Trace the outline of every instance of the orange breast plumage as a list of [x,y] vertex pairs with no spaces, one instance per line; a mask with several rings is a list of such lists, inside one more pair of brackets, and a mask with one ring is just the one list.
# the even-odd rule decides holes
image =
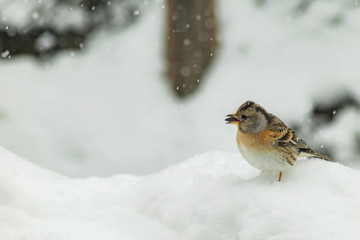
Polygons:
[[263,133],[247,134],[238,131],[237,136],[237,143],[239,150],[243,156],[249,163],[251,165],[263,171],[278,172],[287,170],[292,165],[286,160],[285,156],[283,156],[275,149],[270,140],[263,135]]

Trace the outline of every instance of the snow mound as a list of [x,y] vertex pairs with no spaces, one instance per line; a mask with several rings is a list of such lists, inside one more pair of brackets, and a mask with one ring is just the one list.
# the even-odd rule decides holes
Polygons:
[[215,152],[198,155],[154,174],[142,176],[126,175],[118,175],[108,178],[98,178],[72,179],[40,168],[0,148],[0,225],[1,239],[22,239],[52,240],[75,239],[97,240],[142,239],[215,239],[243,239],[282,239],[286,240],[293,239],[358,239],[360,232],[358,225],[360,218],[360,172],[336,163],[331,163],[319,160],[301,160],[290,170],[283,175],[283,182],[275,182],[276,176],[261,173],[252,167],[238,154]]

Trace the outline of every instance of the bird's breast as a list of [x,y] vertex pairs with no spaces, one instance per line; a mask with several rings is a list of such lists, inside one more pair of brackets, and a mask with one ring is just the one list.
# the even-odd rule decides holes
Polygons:
[[287,169],[291,166],[279,156],[272,145],[272,142],[265,138],[261,133],[249,134],[245,134],[239,131],[238,130],[237,137],[237,144],[240,152],[247,161],[254,167],[264,171],[269,171],[273,172],[278,171],[283,171]]
[[250,151],[257,151],[255,152],[267,151],[271,150],[272,144],[268,139],[264,137],[262,133],[258,133],[246,134],[238,130],[237,135],[237,142],[238,146],[240,145],[244,147]]

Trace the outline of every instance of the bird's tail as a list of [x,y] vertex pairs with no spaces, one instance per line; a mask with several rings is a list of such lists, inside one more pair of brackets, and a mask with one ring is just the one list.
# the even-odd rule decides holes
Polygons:
[[299,156],[301,157],[304,157],[317,158],[332,162],[334,162],[336,161],[327,156],[320,153],[316,152],[309,148],[300,149],[299,148],[300,152]]

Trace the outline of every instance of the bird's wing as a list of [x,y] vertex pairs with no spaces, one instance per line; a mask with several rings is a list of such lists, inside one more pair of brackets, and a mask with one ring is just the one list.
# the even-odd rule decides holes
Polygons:
[[294,135],[291,129],[288,128],[280,119],[273,115],[271,115],[271,122],[267,129],[264,132],[266,139],[267,137],[272,144],[272,147],[278,150],[278,154],[280,155],[282,159],[286,160],[289,164],[293,165],[295,162],[298,154],[297,153],[296,143],[292,141]]
[[273,115],[272,116],[272,120],[270,124],[267,129],[268,134],[270,138],[271,138],[275,145],[288,146],[295,146],[297,142],[293,141],[294,136],[294,132],[289,128],[277,117]]
[[276,145],[285,147],[290,148],[295,148],[297,156],[302,157],[311,157],[320,158],[329,161],[333,161],[332,159],[322,154],[318,153],[311,149],[311,147],[294,131],[286,126],[280,119],[273,115],[273,120],[268,129],[271,134],[269,134],[272,139],[275,140],[274,143]]
[[311,157],[318,158],[329,161],[334,162],[334,160],[327,156],[320,153],[316,152],[309,147],[308,144],[295,133],[294,134],[294,141],[296,142],[296,146],[298,150],[298,156],[301,157]]
[[329,161],[333,162],[334,160],[320,153],[316,152],[313,150],[311,148],[295,131],[287,127],[280,119],[275,116],[274,116],[273,120],[274,119],[273,123],[269,126],[271,130],[274,134],[273,138],[275,139],[275,143],[280,146],[294,147],[296,148],[297,156],[302,157],[311,157],[320,158]]

